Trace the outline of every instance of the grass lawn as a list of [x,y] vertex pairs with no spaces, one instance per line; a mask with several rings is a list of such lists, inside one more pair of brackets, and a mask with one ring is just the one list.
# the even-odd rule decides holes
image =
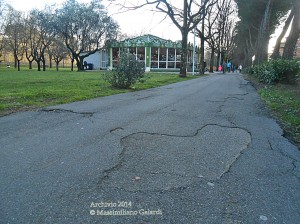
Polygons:
[[267,86],[260,84],[257,80],[250,76],[245,77],[252,82],[256,87],[261,97],[272,111],[274,115],[278,120],[284,130],[287,137],[291,139],[300,147],[300,82],[294,85],[279,84],[272,86]]
[[190,76],[186,78],[179,78],[178,74],[160,73],[145,73],[145,78],[146,82],[134,85],[132,89],[126,90],[118,89],[110,87],[103,79],[103,75],[104,71],[82,72],[71,72],[70,69],[61,69],[58,73],[56,70],[36,71],[36,69],[30,70],[22,67],[20,72],[12,68],[8,69],[5,66],[0,69],[0,116],[19,111],[30,110],[51,105],[61,104],[66,103],[83,100],[115,94],[122,93],[156,87],[190,79],[195,78]]

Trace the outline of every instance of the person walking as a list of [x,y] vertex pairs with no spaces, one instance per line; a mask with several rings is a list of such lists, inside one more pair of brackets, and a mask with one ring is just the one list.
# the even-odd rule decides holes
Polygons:
[[219,65],[218,70],[220,73],[223,69],[221,65]]
[[227,67],[227,66],[226,62],[223,62],[223,64],[222,68],[223,74],[225,74]]
[[227,69],[229,73],[231,71],[231,67],[232,65],[230,61],[227,63]]
[[240,64],[238,69],[241,74],[242,71],[242,65]]

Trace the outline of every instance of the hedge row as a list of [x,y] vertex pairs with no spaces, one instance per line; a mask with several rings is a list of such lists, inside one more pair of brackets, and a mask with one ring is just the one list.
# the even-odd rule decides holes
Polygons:
[[247,72],[256,76],[259,80],[261,82],[265,84],[275,84],[277,83],[294,84],[299,77],[300,71],[300,65],[299,61],[295,60],[278,59],[276,60],[272,60],[256,66],[249,68]]

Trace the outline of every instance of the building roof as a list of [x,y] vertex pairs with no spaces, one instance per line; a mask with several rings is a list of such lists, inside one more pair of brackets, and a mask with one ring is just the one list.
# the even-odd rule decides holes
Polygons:
[[166,40],[162,38],[149,34],[148,34],[134,38],[128,39],[121,41],[115,41],[117,40],[112,41],[107,45],[110,47],[156,47],[175,48],[181,48],[181,41],[178,41],[174,42],[170,40]]

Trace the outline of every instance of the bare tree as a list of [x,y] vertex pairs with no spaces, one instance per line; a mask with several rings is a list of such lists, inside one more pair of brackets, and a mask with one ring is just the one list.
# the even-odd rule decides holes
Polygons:
[[[2,36],[1,27],[2,26],[3,14],[4,0],[0,0],[0,38]],[[0,51],[1,53],[1,49],[0,47]]]
[[[200,21],[201,25],[201,29],[200,30],[197,26],[196,32],[197,30],[197,35],[200,39],[201,44],[200,45],[200,64],[199,75],[204,74],[205,70],[205,64],[204,60],[205,48],[204,50],[205,41],[206,41],[208,37],[205,34],[205,21],[207,14],[207,13],[211,13],[211,9],[207,9],[207,11],[205,7],[204,6],[204,10],[207,12],[203,13],[203,19]],[[204,2],[202,1],[201,1],[202,3]]]
[[217,60],[219,63],[223,63],[219,61],[224,60],[224,56],[228,56],[231,43],[228,42],[232,39],[232,34],[231,30],[234,26],[233,20],[231,15],[235,12],[234,5],[232,0],[218,0],[217,4],[207,10],[207,14],[204,21],[202,21],[201,30],[197,28],[197,33],[201,40],[201,58],[202,66],[200,66],[200,73],[204,68],[204,41],[206,41],[208,45],[211,50],[210,59],[211,63],[210,68],[210,72],[213,72],[213,63],[215,60],[215,53],[219,54]]
[[199,30],[198,31],[198,35],[201,35],[200,38],[204,38],[207,43],[209,47],[211,52],[210,57],[210,67],[209,71],[213,73],[213,69],[215,57],[215,53],[217,53],[219,39],[220,37],[220,30],[218,29],[219,25],[218,24],[219,16],[219,12],[218,7],[211,7],[207,12],[207,14],[205,22],[205,30],[206,36],[204,36],[203,32]]
[[[11,44],[9,44],[13,41],[9,39],[5,32],[6,32],[7,28],[8,28],[8,24],[15,24],[17,19],[10,15],[14,14],[16,15],[17,13],[22,14],[22,13],[15,10],[14,10],[12,6],[7,3],[7,0],[0,0],[0,56],[1,58],[3,54],[9,53],[13,53],[13,48]],[[15,65],[17,68],[17,61],[15,58]],[[10,31],[12,32],[12,26]],[[3,59],[6,60],[6,58]]]
[[[219,54],[217,60],[221,65],[223,60],[228,60],[232,50],[233,42],[233,38],[234,34],[233,31],[235,24],[234,19],[232,15],[236,12],[235,7],[236,6],[232,0],[218,0],[217,4],[212,7],[208,8],[205,14],[205,20],[203,20],[201,25],[201,29],[197,29],[197,35],[201,40],[201,48],[200,69],[200,73],[204,73],[204,41],[206,42],[211,50],[210,61],[213,62],[215,61],[215,53]],[[213,72],[213,65],[211,62],[210,71]]]
[[25,21],[25,26],[26,40],[25,45],[26,43],[25,52],[25,56],[29,64],[29,69],[32,69],[32,64],[35,59],[34,55],[36,42],[38,38],[38,32],[36,29],[34,21],[31,20],[35,19],[30,15],[26,17],[24,21]]
[[71,63],[71,71],[74,71],[74,67],[75,57],[72,52],[69,51],[68,55],[70,59]]
[[55,62],[57,72],[59,69],[59,64],[62,60],[66,58],[69,52],[69,51],[66,47],[64,43],[63,38],[61,38],[57,37],[55,41],[49,46],[49,52],[51,52],[52,58]]
[[15,62],[15,68],[18,68],[18,71],[20,71],[20,61],[23,60],[25,49],[26,34],[25,33],[24,18],[23,14],[21,12],[17,11],[10,7],[9,10],[8,17],[4,28],[5,36],[4,41],[5,45],[7,45],[13,53]]
[[[3,35],[0,34],[0,58],[2,57],[4,46],[4,40]],[[2,60],[0,59],[0,64]]]
[[171,20],[176,27],[180,30],[182,38],[182,50],[181,59],[182,63],[180,68],[180,72],[179,77],[186,77],[187,67],[188,42],[188,34],[205,18],[206,9],[214,5],[217,0],[202,0],[200,4],[199,1],[193,0],[183,0],[183,4],[174,3],[169,0],[144,0],[143,3],[137,4],[130,3],[126,1],[122,4],[118,3],[123,9],[130,10],[135,10],[143,7],[148,5],[152,5],[155,7],[155,11],[163,13],[167,17]]
[[4,0],[0,0],[0,19],[2,19],[2,13],[4,5]]
[[47,49],[55,38],[56,34],[54,15],[50,10],[51,9],[46,9],[42,11],[36,10],[32,10],[30,14],[33,27],[33,32],[32,36],[33,40],[33,53],[34,59],[36,62],[38,66],[38,71],[42,70],[41,69],[41,62],[43,66],[43,71],[47,70],[46,69],[46,66],[45,53]]
[[218,24],[220,36],[219,39],[219,55],[221,55],[221,62],[223,61],[230,60],[232,59],[233,41],[235,29],[235,22],[236,18],[234,17],[235,9],[234,1],[230,0],[220,0],[218,5],[219,11],[219,17],[218,21],[219,25]]

